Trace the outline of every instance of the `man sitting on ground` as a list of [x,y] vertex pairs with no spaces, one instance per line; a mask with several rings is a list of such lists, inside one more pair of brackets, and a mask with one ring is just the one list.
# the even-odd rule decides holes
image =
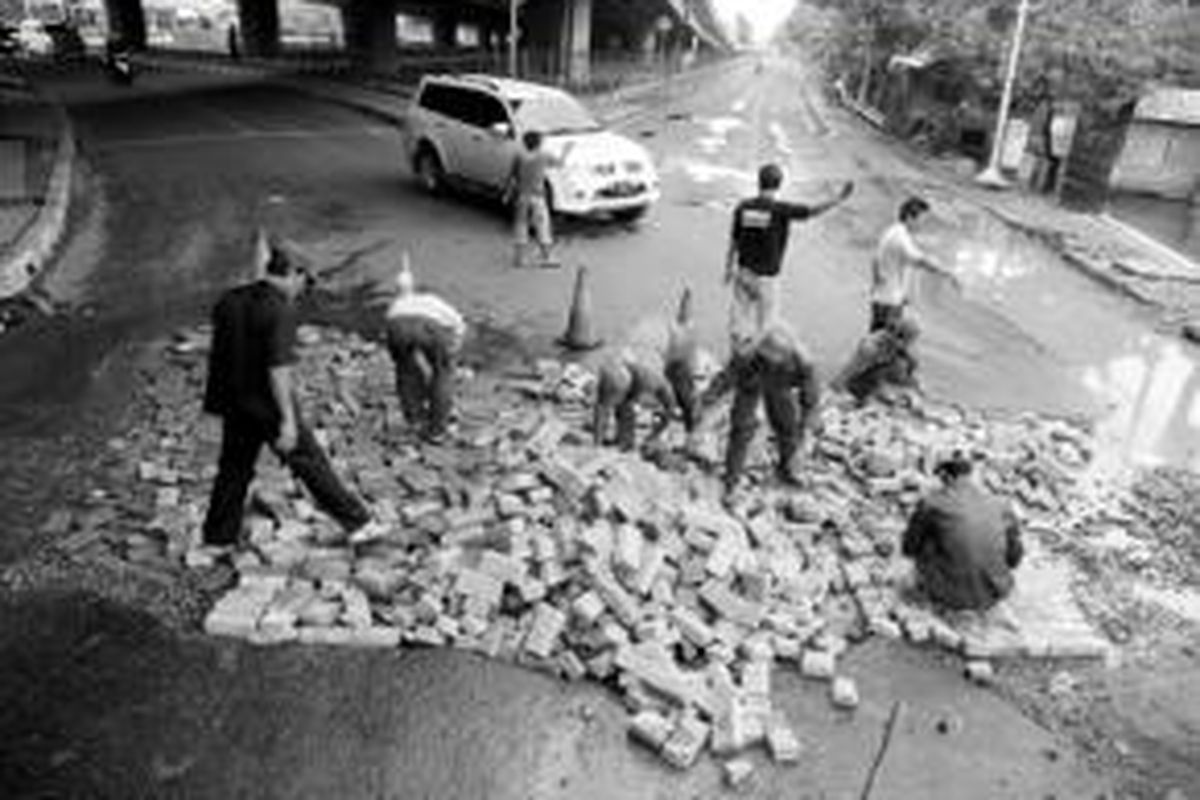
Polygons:
[[1023,554],[1019,525],[1011,508],[972,481],[972,463],[958,451],[936,465],[935,473],[944,484],[920,501],[903,535],[902,554],[913,559],[922,590],[936,603],[953,610],[987,610],[1009,594],[1014,586],[1012,572],[1021,562]]

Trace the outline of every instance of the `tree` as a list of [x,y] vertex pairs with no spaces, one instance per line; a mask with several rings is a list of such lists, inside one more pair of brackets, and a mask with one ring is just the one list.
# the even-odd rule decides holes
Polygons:
[[754,39],[754,34],[753,27],[749,19],[742,13],[737,13],[735,20],[735,39],[737,44],[744,47],[752,46]]

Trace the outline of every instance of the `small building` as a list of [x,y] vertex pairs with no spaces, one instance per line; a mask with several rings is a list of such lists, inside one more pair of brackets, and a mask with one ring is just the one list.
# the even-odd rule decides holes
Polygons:
[[1110,191],[1153,195],[1164,199],[1186,200],[1200,194],[1200,90],[1169,87],[1162,87],[1149,92],[1137,102],[1127,130],[1124,144],[1119,154],[1110,179]]
[[982,109],[979,91],[966,64],[949,49],[931,42],[909,53],[893,55],[887,63],[886,78],[877,90],[876,104],[884,114],[890,129],[903,138],[923,138],[936,150],[955,150],[981,160],[987,157],[990,118]]

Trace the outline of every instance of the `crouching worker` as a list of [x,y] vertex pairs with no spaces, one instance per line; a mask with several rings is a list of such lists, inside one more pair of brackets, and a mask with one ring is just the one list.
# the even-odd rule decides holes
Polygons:
[[645,320],[634,327],[625,344],[611,351],[600,366],[594,408],[593,429],[596,445],[604,445],[607,435],[609,419],[615,417],[617,446],[628,451],[635,447],[637,406],[641,403],[654,404],[657,413],[654,425],[644,444],[649,448],[657,447],[659,438],[669,425],[675,409],[679,410],[686,430],[689,434],[694,430],[696,418],[696,398],[695,385],[698,349],[691,313],[691,290],[684,290],[675,320],[657,317]]
[[834,389],[848,391],[860,405],[886,385],[913,387],[918,385],[916,375],[917,361],[912,350],[919,331],[916,324],[908,318],[901,318],[871,332],[859,343],[851,360],[832,383]]
[[466,323],[458,311],[433,293],[417,292],[407,253],[397,280],[398,294],[387,310],[385,325],[387,347],[395,367],[396,386],[403,415],[408,425],[419,430],[426,439],[436,441],[445,435],[452,410],[455,366],[466,332]]
[[789,326],[777,320],[769,324],[753,344],[735,353],[727,366],[714,378],[700,406],[707,410],[723,393],[734,392],[728,445],[725,456],[724,490],[727,503],[735,498],[745,466],[750,445],[756,431],[759,401],[765,402],[767,417],[775,437],[778,450],[777,477],[789,485],[800,484],[795,461],[807,430],[812,426],[819,401],[819,388],[813,363]]
[[935,466],[935,474],[944,484],[921,500],[909,522],[903,538],[902,554],[914,560],[921,588],[935,602],[953,610],[987,610],[1011,592],[1014,584],[1012,572],[1020,563],[1023,553],[1018,522],[1008,506],[976,484],[972,478],[972,462],[957,452]]

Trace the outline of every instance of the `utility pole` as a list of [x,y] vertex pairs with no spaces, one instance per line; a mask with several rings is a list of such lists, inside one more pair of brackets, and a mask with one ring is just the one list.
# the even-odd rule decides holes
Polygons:
[[1008,186],[1008,182],[1001,173],[1001,163],[1005,137],[1016,74],[1028,14],[1029,0],[1019,0],[1017,19],[1010,49],[1001,101],[988,165],[976,178],[976,183],[993,188],[1003,188]]
[[518,24],[518,8],[520,0],[509,0],[508,58],[508,73],[510,78],[516,78],[518,74],[518,53],[517,46]]

